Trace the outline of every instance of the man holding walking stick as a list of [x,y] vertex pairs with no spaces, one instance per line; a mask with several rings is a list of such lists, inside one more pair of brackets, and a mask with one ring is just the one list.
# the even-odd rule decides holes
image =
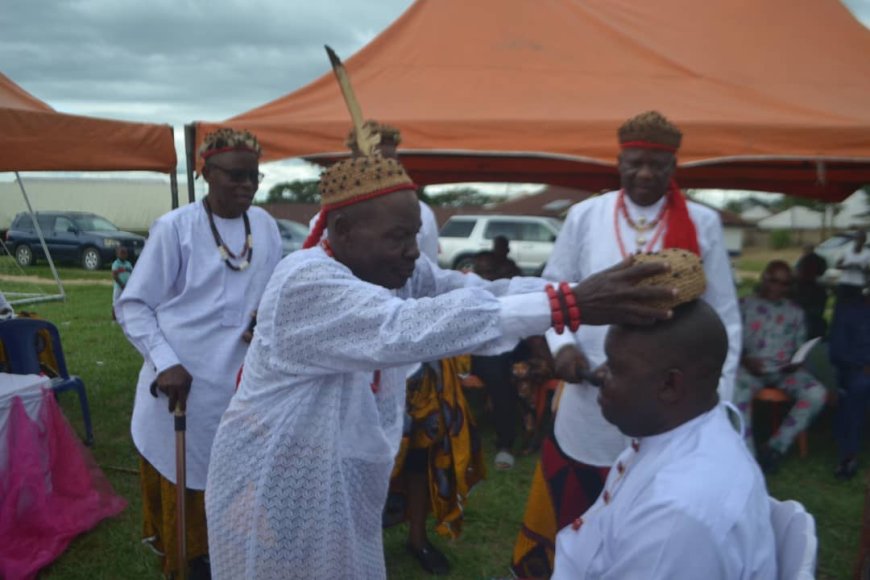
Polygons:
[[[223,129],[207,136],[199,152],[205,161],[202,173],[210,188],[205,199],[168,213],[155,221],[143,252],[117,306],[118,323],[145,360],[138,379],[131,430],[140,457],[145,541],[163,556],[163,572],[172,577],[209,578],[209,567],[203,490],[215,431],[234,391],[236,374],[247,350],[246,331],[270,275],[281,256],[281,241],[275,222],[264,210],[250,206],[262,176],[259,172],[260,145],[251,133]],[[179,553],[186,548],[187,567],[180,566]],[[186,535],[186,543],[177,542],[180,535]]]

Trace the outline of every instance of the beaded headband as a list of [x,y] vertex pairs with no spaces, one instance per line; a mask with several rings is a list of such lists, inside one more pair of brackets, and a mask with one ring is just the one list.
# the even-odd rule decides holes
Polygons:
[[642,149],[659,150],[676,153],[677,148],[672,146],[645,141],[629,141],[627,142],[620,143],[620,148],[625,149],[633,148]]
[[198,152],[201,158],[206,159],[214,155],[231,151],[248,151],[260,156],[262,152],[261,147],[256,137],[251,133],[247,131],[239,131],[228,128],[222,128],[206,135]]
[[629,119],[619,128],[618,133],[619,142],[622,148],[634,147],[639,148],[664,150],[672,152],[676,152],[681,145],[682,135],[681,131],[661,114],[655,111],[647,111]]

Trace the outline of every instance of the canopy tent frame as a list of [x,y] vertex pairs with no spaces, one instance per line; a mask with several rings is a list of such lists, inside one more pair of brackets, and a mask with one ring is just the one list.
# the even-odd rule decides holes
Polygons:
[[[20,174],[16,171],[14,173],[29,214],[32,223],[39,239],[40,244],[48,262],[51,273],[57,286],[58,294],[44,294],[26,293],[14,291],[8,291],[4,293],[7,299],[12,306],[17,306],[41,302],[54,301],[64,301],[66,296],[64,288],[47,245],[40,225],[37,219]],[[4,242],[3,247],[10,256],[12,255]]]
[[21,296],[12,303],[19,304],[52,300],[63,300],[66,295],[19,171],[154,171],[169,174],[172,209],[178,207],[177,162],[173,126],[94,118],[57,112],[51,106],[32,95],[0,72],[0,171],[14,172],[58,289],[58,294]]
[[186,169],[188,192],[188,203],[195,203],[195,198],[194,181],[196,176],[195,172],[196,164],[195,150],[196,136],[196,124],[186,124],[184,133],[185,137],[185,143]]

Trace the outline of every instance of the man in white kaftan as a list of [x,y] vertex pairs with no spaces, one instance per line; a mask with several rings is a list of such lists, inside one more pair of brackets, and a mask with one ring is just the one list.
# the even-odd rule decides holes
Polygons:
[[[138,378],[132,421],[133,441],[140,453],[168,480],[175,482],[175,455],[173,417],[168,411],[166,398],[153,397],[149,389],[159,373],[178,364],[184,365],[193,378],[187,408],[187,486],[192,489],[204,490],[214,432],[234,392],[235,379],[248,347],[242,338],[270,277],[281,257],[280,235],[273,218],[258,206],[248,209],[254,248],[251,264],[245,271],[231,271],[216,249],[203,204],[199,202],[184,206],[159,218],[152,226],[147,243],[119,303],[119,320],[130,340],[145,359]],[[244,229],[241,219],[229,220],[215,216],[216,226],[229,247],[243,247]]]
[[[713,307],[725,324],[730,346],[719,384],[721,398],[730,402],[741,346],[741,319],[720,220],[714,210],[686,200],[672,178],[676,165],[676,152],[681,140],[680,130],[656,112],[647,112],[627,120],[618,131],[622,148],[618,164],[622,189],[591,198],[571,207],[542,276],[551,280],[580,280],[622,261],[628,254],[655,252],[671,247],[680,247],[700,255],[707,282],[703,299]],[[530,498],[550,497],[551,510],[530,502],[518,537],[513,560],[514,572],[520,576],[545,576],[549,574],[555,532],[590,506],[602,487],[607,470],[627,444],[627,439],[603,417],[596,401],[598,389],[577,377],[574,368],[587,367],[592,370],[604,362],[604,343],[608,328],[584,326],[576,333],[546,334],[547,341],[555,360],[555,374],[566,381],[558,403],[553,434],[544,441],[540,472],[536,473]],[[582,482],[582,497],[576,488],[553,485],[553,480],[566,477],[554,467],[558,462],[567,465],[572,475],[567,480]],[[554,512],[557,521],[540,516]]]
[[[542,277],[551,280],[579,280],[619,263],[624,257],[620,251],[614,222],[626,247],[633,249],[644,245],[636,242],[642,234],[628,226],[623,219],[615,220],[620,191],[612,191],[572,206]],[[741,344],[741,318],[720,219],[714,210],[688,201],[688,212],[696,227],[707,284],[703,299],[710,304],[723,320],[729,340],[729,352],[719,383],[719,394],[723,401],[731,401]],[[611,466],[628,441],[613,425],[606,422],[596,401],[598,389],[587,383],[565,384],[556,414],[554,436],[561,449],[574,460],[593,466]],[[557,335],[551,331],[545,335],[554,357],[563,346],[578,344],[593,370],[605,361],[604,344],[608,327],[582,326],[576,334],[566,333]],[[651,222],[666,203],[665,196],[649,206],[636,205],[628,196],[622,196],[628,211],[636,219],[644,218]],[[658,251],[663,248],[660,241],[645,250]]]
[[[320,177],[323,216],[306,242],[308,249],[290,255],[276,268],[259,308],[257,332],[246,358],[242,382],[217,430],[205,495],[214,578],[283,578],[298,572],[309,578],[357,578],[369,580],[386,577],[380,524],[391,470],[400,441],[405,404],[405,373],[409,364],[472,352],[496,353],[512,348],[521,337],[544,332],[555,319],[541,280],[524,278],[491,282],[439,268],[419,252],[415,238],[422,224],[414,185],[396,160],[376,156],[350,159],[333,165]],[[666,317],[666,311],[641,306],[638,301],[653,294],[670,297],[672,290],[637,286],[641,265],[589,279],[571,291],[590,325],[610,322],[626,317],[648,322]],[[328,225],[329,237],[311,248]]]
[[640,580],[727,580],[748,579],[767,580],[776,578],[775,547],[771,527],[768,498],[761,472],[729,420],[726,406],[720,405],[691,421],[663,434],[638,439],[619,456],[615,464],[624,468],[611,470],[601,496],[586,513],[578,530],[566,526],[557,536],[555,579]]
[[203,175],[209,185],[208,195],[202,200],[175,210],[155,220],[142,254],[115,308],[118,322],[144,359],[137,383],[131,429],[134,443],[140,455],[145,540],[164,555],[163,572],[168,575],[180,573],[175,527],[175,499],[176,467],[174,425],[170,409],[177,405],[186,410],[187,551],[191,577],[208,575],[207,540],[203,493],[214,434],[233,393],[236,377],[248,346],[243,339],[270,276],[281,257],[281,240],[274,218],[251,203],[259,183],[259,144],[250,133],[224,129],[207,135],[200,152],[205,161]]
[[726,353],[726,335],[714,311],[699,301],[675,309],[675,319],[648,330],[613,326],[607,338],[607,362],[600,373],[605,377],[598,398],[605,417],[633,440],[616,461],[596,502],[578,519],[557,534],[554,579],[639,580],[766,580],[776,578],[776,553],[766,488],[760,469],[732,425],[725,405],[718,402],[715,379]]

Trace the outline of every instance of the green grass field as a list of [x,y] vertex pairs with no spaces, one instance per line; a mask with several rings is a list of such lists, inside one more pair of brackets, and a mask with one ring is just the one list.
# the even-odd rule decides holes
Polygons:
[[[140,496],[136,471],[137,456],[128,433],[134,389],[141,358],[127,342],[118,326],[110,320],[111,288],[107,286],[69,284],[67,302],[32,305],[28,308],[59,326],[70,371],[83,377],[88,389],[96,439],[93,454],[117,492],[129,501],[129,507],[117,518],[103,522],[96,529],[75,539],[64,555],[40,575],[44,578],[71,579],[119,579],[158,578],[158,561],[140,542]],[[816,517],[820,544],[818,577],[825,579],[849,578],[856,556],[864,495],[863,490],[866,473],[845,484],[831,477],[836,457],[831,432],[831,410],[827,408],[810,431],[810,456],[804,460],[791,453],[779,474],[767,480],[771,494],[781,499],[797,499]],[[450,578],[480,579],[507,575],[507,566],[522,516],[536,457],[520,457],[514,470],[506,473],[490,469],[489,478],[475,489],[467,506],[464,536],[455,541],[433,540],[445,550],[454,568]],[[388,574],[391,579],[427,578],[405,550],[405,529],[401,525],[384,533]],[[82,434],[81,418],[74,395],[61,396],[61,405],[74,428]],[[108,271],[96,276],[71,268],[61,276],[90,280],[108,278]],[[484,416],[482,420],[489,461],[492,457],[492,433]],[[0,282],[0,291],[9,287],[10,282]],[[862,465],[869,461],[866,445]]]
[[[52,281],[52,276],[49,265],[44,259],[31,266],[24,268],[20,267],[10,255],[0,255],[0,275],[15,276],[38,277]],[[91,281],[98,281],[111,282],[111,272],[108,264],[102,269],[95,271],[88,271],[78,266],[67,263],[55,263],[56,268],[62,280]]]

